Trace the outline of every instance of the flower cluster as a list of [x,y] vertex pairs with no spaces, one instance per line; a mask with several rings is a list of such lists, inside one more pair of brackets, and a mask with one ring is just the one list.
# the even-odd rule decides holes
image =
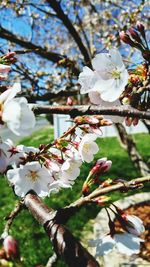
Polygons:
[[[7,178],[11,184],[14,188],[16,195],[23,197],[31,190],[35,191],[40,197],[44,197],[48,195],[53,191],[57,191],[61,188],[67,188],[71,187],[74,183],[75,179],[79,176],[80,172],[80,167],[83,161],[90,163],[93,159],[95,154],[98,152],[99,148],[95,141],[97,137],[97,135],[90,133],[85,133],[80,139],[79,137],[71,140],[63,138],[55,141],[54,144],[46,147],[42,146],[38,149],[31,147],[26,147],[21,145],[14,147],[11,141],[7,140],[8,141],[0,143],[0,158],[1,166],[0,173],[6,172]],[[13,169],[6,170],[11,165]]]
[[[135,69],[127,71],[124,64],[120,54],[118,50],[114,48],[109,50],[109,53],[101,53],[96,55],[92,61],[93,71],[88,67],[84,67],[82,72],[80,73],[78,81],[81,86],[81,94],[89,93],[90,102],[94,104],[107,107],[124,105],[129,105],[140,110],[149,110],[150,89],[149,91],[150,76],[149,61],[150,56],[150,52],[147,40],[144,26],[139,21],[137,24],[137,28],[130,28],[127,33],[123,32],[124,31],[120,32],[120,39],[124,42],[135,48],[139,49],[142,53],[143,58],[147,61],[142,64],[137,66]],[[135,119],[128,117],[124,119],[126,124],[129,127],[132,123],[134,126],[138,124],[138,119],[134,118]],[[108,117],[114,122],[123,122],[122,118],[112,116]]]
[[143,233],[145,229],[143,225],[143,222],[136,216],[127,214],[115,206],[114,206],[116,210],[115,212],[112,208],[109,209],[115,213],[116,217],[119,221],[122,228],[122,231],[117,231],[115,228],[115,224],[112,220],[108,211],[108,209],[106,209],[108,215],[109,221],[109,226],[110,232],[106,235],[95,240],[90,240],[89,245],[90,246],[96,247],[96,256],[100,256],[105,255],[110,252],[114,249],[118,250],[120,253],[128,255],[137,254],[139,253],[140,247],[140,243],[144,241],[138,237]]
[[132,27],[128,29],[127,33],[123,31],[121,32],[120,33],[120,39],[125,43],[141,51],[143,58],[148,62],[150,62],[150,50],[149,48],[147,39],[144,25],[140,22],[138,20],[136,27],[137,28]]
[[126,88],[126,89],[121,96],[121,100],[123,104],[131,105],[132,106],[140,110],[144,110],[144,111],[149,109],[149,105],[150,93],[149,87],[150,79],[150,69],[149,65],[150,55],[150,51],[147,40],[144,26],[139,21],[137,24],[137,28],[130,28],[127,33],[123,32],[120,33],[120,37],[122,41],[128,44],[133,47],[135,47],[140,50],[145,61],[143,64],[137,66],[134,70],[130,70],[129,73],[129,82]]

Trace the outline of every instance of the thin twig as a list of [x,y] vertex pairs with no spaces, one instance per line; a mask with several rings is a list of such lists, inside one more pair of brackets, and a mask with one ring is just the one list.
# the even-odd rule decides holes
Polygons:
[[13,222],[16,217],[21,211],[22,210],[24,205],[22,201],[21,201],[17,202],[17,203],[14,208],[9,215],[5,217],[6,223],[4,229],[4,233],[7,233],[8,235],[11,226]]

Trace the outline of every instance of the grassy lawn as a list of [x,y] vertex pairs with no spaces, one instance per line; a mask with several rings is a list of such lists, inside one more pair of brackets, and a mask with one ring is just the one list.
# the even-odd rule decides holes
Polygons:
[[[46,264],[47,260],[52,253],[52,248],[44,232],[44,231],[25,209],[17,218],[14,223],[12,229],[12,233],[19,241],[21,254],[25,267],[33,267],[39,264]],[[139,173],[135,169],[126,152],[123,148],[121,148],[117,138],[113,137],[111,138],[101,138],[97,141],[100,147],[100,151],[95,158],[100,158],[105,156],[109,159],[113,161],[112,167],[108,174],[104,177],[116,178],[120,178],[131,179],[139,176]],[[92,164],[84,164],[81,169],[81,173],[74,186],[73,189],[61,190],[59,193],[51,195],[51,197],[45,199],[45,203],[55,209],[62,207],[70,203],[79,197],[82,184]],[[88,221],[95,217],[100,208],[90,205],[85,208],[82,208],[79,213],[74,216],[67,224],[68,227],[77,238],[82,238],[82,230],[87,224],[87,229],[89,229]],[[0,232],[2,232],[4,224],[3,218],[8,215],[17,200],[7,182],[4,178],[1,178],[0,194],[1,196],[0,223]],[[23,139],[21,143],[28,146],[37,146],[42,143],[47,143],[53,141],[53,129],[47,127],[39,131],[29,137]],[[134,138],[137,144],[139,151],[146,161],[149,159],[148,154],[150,150],[150,142],[148,134],[135,134]],[[112,199],[115,200],[127,195],[116,192],[112,194]],[[66,266],[61,260],[55,266],[61,267]],[[137,193],[137,189],[136,191],[128,193],[129,194]],[[147,185],[143,190],[148,190]]]

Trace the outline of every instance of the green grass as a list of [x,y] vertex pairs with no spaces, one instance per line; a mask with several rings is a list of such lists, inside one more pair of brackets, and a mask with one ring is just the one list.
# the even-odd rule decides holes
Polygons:
[[[53,251],[49,241],[45,234],[43,229],[32,217],[25,209],[16,219],[11,230],[13,235],[19,240],[21,254],[23,261],[25,267],[33,267],[39,264],[45,264],[50,255],[52,255]],[[121,147],[116,137],[102,139],[101,138],[97,141],[100,147],[100,151],[96,156],[96,158],[107,156],[107,158],[113,161],[112,167],[108,174],[104,176],[114,179],[119,178],[131,179],[139,176],[138,171],[134,167],[128,156],[127,152]],[[62,190],[58,193],[50,196],[52,197],[44,199],[46,204],[55,209],[65,206],[75,200],[79,197],[82,184],[92,164],[84,164],[81,169],[81,173],[74,186],[73,189]],[[83,232],[83,228],[87,230],[91,229],[91,225],[88,224],[88,221],[93,218],[93,220],[100,209],[94,205],[90,205],[81,209],[79,213],[72,217],[67,224],[68,227],[77,238],[82,238]],[[1,179],[0,193],[1,197],[0,222],[0,232],[2,232],[4,225],[4,217],[9,214],[17,199],[14,195],[12,190],[8,185],[6,179],[2,178]],[[42,143],[47,143],[53,141],[53,129],[47,127],[20,141],[22,144],[30,146],[37,146]],[[138,134],[134,135],[139,151],[146,161],[148,161],[148,155],[150,148],[149,136],[146,134]],[[111,195],[113,201],[127,195],[116,192]],[[66,266],[64,262],[60,260],[56,265],[58,267],[62,267]],[[127,193],[129,194],[137,193],[137,191]],[[144,190],[148,190],[146,186]]]

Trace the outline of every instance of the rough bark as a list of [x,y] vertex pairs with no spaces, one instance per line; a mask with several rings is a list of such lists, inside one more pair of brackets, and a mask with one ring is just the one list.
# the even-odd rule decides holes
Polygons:
[[39,197],[33,194],[30,193],[26,195],[24,202],[26,206],[38,222],[43,225],[44,228],[48,236],[51,240],[56,254],[63,257],[68,265],[68,266],[73,267],[99,267],[98,263],[93,256],[89,254],[89,253],[71,233],[64,226],[58,223],[55,216],[56,212],[49,208],[43,203]]
[[33,109],[36,115],[37,114],[68,114],[72,117],[80,116],[85,115],[115,115],[117,116],[118,115],[122,117],[123,117],[127,116],[135,118],[134,117],[141,119],[149,119],[150,121],[150,112],[142,111],[140,111],[134,108],[127,109],[126,107],[104,107],[98,106],[92,105],[94,106],[86,105],[67,106],[65,105],[58,106],[50,105],[34,105]]

